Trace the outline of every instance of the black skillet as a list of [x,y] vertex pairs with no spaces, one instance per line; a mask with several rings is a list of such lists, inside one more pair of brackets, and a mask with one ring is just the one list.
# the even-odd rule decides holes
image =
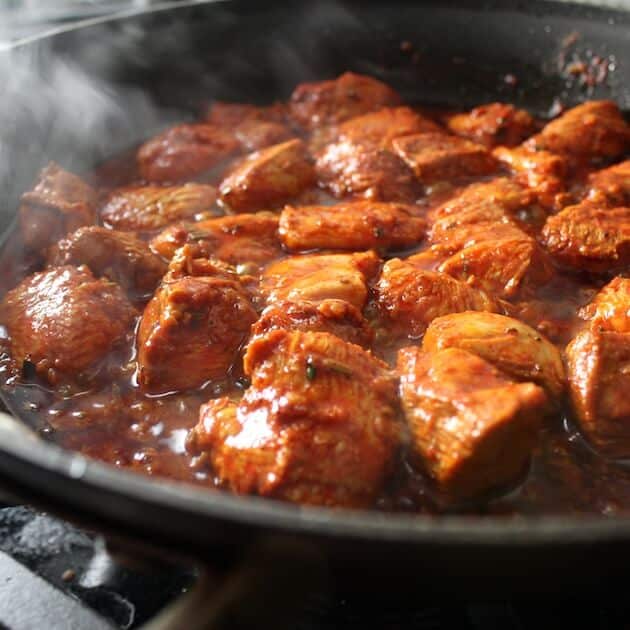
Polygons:
[[[81,173],[144,138],[172,120],[191,117],[201,102],[214,98],[261,102],[286,97],[297,82],[334,76],[348,69],[376,76],[397,87],[409,101],[463,107],[494,100],[508,100],[545,115],[557,97],[569,104],[588,98],[609,97],[630,110],[630,12],[539,0],[496,2],[314,2],[299,4],[261,0],[254,2],[184,3],[92,22],[20,43],[0,56],[0,206],[3,232],[8,233],[18,198],[49,158]],[[415,586],[421,581],[451,585],[457,577],[466,584],[482,584],[485,577],[501,584],[549,585],[592,580],[623,569],[630,560],[630,518],[558,517],[516,518],[434,517],[310,509],[253,498],[243,498],[130,474],[62,450],[29,434],[21,424],[4,415],[0,424],[0,479],[15,494],[133,544],[155,551],[175,552],[216,563],[227,562],[262,543],[301,551],[358,584]],[[564,71],[573,52],[587,60],[590,53],[609,58],[610,73],[602,83],[589,87]]]

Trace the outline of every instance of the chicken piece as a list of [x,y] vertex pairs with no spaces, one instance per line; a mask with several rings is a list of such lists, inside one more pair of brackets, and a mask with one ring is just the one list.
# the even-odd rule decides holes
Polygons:
[[562,194],[565,190],[565,179],[567,172],[567,162],[564,157],[543,150],[539,151],[532,151],[524,147],[509,148],[505,147],[497,147],[493,152],[493,156],[509,168],[515,175],[518,182],[531,189],[540,203],[547,208],[554,209],[561,209],[563,198]]
[[614,331],[620,333],[630,333],[630,279],[617,276],[600,290],[591,303],[580,310],[579,314],[583,319],[591,321],[599,330]]
[[105,279],[96,279],[86,267],[62,266],[31,275],[6,295],[0,307],[0,320],[7,328],[10,338],[10,352],[13,365],[19,370],[24,370],[29,363],[39,376],[53,385],[64,383],[89,381],[99,364],[118,343],[123,341],[131,330],[137,313],[119,286]]
[[289,127],[280,123],[276,122],[260,120],[246,120],[241,123],[235,128],[234,132],[243,152],[249,152],[256,151],[285,142],[295,137],[295,135]]
[[274,207],[298,195],[315,181],[315,172],[306,152],[305,144],[301,140],[295,139],[288,142],[270,147],[252,154],[236,166],[221,183],[219,190],[222,202],[235,212],[252,212]]
[[308,129],[314,129],[319,127],[338,124],[351,118],[389,106],[398,106],[401,100],[399,95],[387,85],[370,77],[347,72],[333,80],[299,84],[290,98],[290,114],[299,124]]
[[326,299],[316,303],[308,301],[290,302],[276,302],[267,307],[262,313],[260,318],[252,328],[252,338],[262,336],[273,330],[324,332],[330,333],[345,341],[367,347],[373,342],[374,333],[367,321],[356,307],[345,301],[336,299]]
[[559,213],[548,218],[541,235],[543,243],[551,254],[562,264],[575,269],[596,272],[606,272],[623,268],[630,263],[630,208],[626,207],[609,208],[587,201],[568,207]]
[[167,228],[151,241],[151,249],[167,260],[172,258],[176,250],[186,244],[194,244],[202,254],[220,259],[233,265],[256,266],[268,263],[282,255],[281,244],[278,237],[278,216],[271,213],[261,212],[262,213],[233,215],[191,223],[179,223]]
[[603,329],[598,324],[591,324],[588,328],[579,333],[566,349],[568,376],[574,412],[582,432],[598,451],[609,457],[621,457],[626,458],[630,456],[630,398],[627,393],[630,389],[630,334]]
[[216,198],[215,187],[193,183],[189,183],[178,186],[156,186],[152,185],[122,188],[113,191],[100,212],[101,221],[108,227],[124,231],[148,232],[163,228],[177,221],[194,218],[198,214],[213,211]]
[[201,408],[199,423],[193,430],[187,445],[193,453],[207,453],[217,476],[231,490],[240,494],[257,494],[297,503],[328,506],[366,507],[375,500],[390,472],[400,439],[400,427],[396,419],[396,387],[386,365],[358,346],[343,341],[327,333],[278,331],[272,332],[250,344],[245,364],[252,383],[238,404],[222,399],[212,400]]
[[274,263],[266,268],[261,281],[261,289],[266,295],[269,304],[280,301],[300,302],[305,300],[317,302],[322,300],[333,299],[343,300],[361,310],[365,304],[367,297],[367,283],[378,271],[381,261],[373,251],[359,253],[322,255],[295,256]]
[[451,347],[458,348],[477,355],[515,380],[533,382],[545,389],[551,400],[559,401],[564,391],[566,380],[561,356],[557,348],[537,331],[516,319],[495,313],[475,312],[462,312],[448,315],[434,319],[425,332],[422,348],[427,352],[435,352]]
[[605,169],[592,173],[588,179],[590,186],[588,193],[588,199],[597,202],[604,202],[612,206],[630,206],[630,159]]
[[137,299],[153,293],[166,271],[166,265],[159,257],[152,253],[147,244],[129,233],[116,231],[97,226],[90,226],[81,228],[61,241],[52,249],[48,259],[48,265],[52,267],[67,265],[79,266],[85,264],[98,277],[104,276],[117,283],[129,293],[131,297]]
[[338,198],[349,196],[358,196],[381,201],[395,201],[403,203],[413,203],[420,195],[421,190],[412,171],[398,156],[386,150],[367,148],[347,140],[342,140],[329,144],[317,155],[316,170],[318,182]]
[[137,334],[138,361],[137,381],[143,390],[155,394],[198,387],[209,381],[224,378],[239,357],[239,351],[257,317],[249,298],[240,283],[220,277],[199,277],[195,276],[173,277],[168,275],[144,311]]
[[546,125],[542,131],[528,140],[525,145],[538,151],[542,149],[565,155],[572,160],[596,161],[616,158],[624,154],[630,147],[630,129],[626,123],[617,105],[611,101],[588,101],[569,110]]
[[450,131],[489,148],[500,145],[511,147],[519,144],[535,131],[535,122],[528,112],[508,104],[495,102],[476,107],[469,112],[454,115],[449,118],[447,125]]
[[419,337],[434,318],[451,313],[473,310],[497,312],[501,310],[498,303],[485,293],[453,278],[443,273],[421,270],[412,264],[399,259],[392,259],[384,265],[380,278],[375,288],[379,307],[383,316],[398,328],[401,333],[413,338]]
[[366,201],[356,201],[330,206],[306,206],[300,207],[286,206],[281,214],[279,226],[279,234],[284,244],[289,250],[336,249],[363,250],[372,248],[387,249],[400,249],[418,244],[422,240],[426,227],[425,221],[413,207],[401,204]]
[[83,226],[94,223],[97,200],[96,193],[92,188],[77,176],[64,170],[55,163],[51,163],[42,170],[33,190],[22,195],[19,211],[19,221],[22,238],[25,246],[33,251],[40,252],[67,234]]
[[445,497],[456,502],[476,499],[492,490],[504,488],[523,474],[537,440],[546,401],[545,391],[532,383],[513,383],[493,366],[474,354],[455,348],[428,353],[412,347],[399,350],[397,367],[400,377],[400,396],[405,417],[410,428],[413,451]]
[[165,131],[142,145],[138,151],[137,158],[139,169],[143,178],[150,182],[175,182],[198,177],[232,155],[239,149],[239,143],[232,130],[227,130],[215,125],[207,124],[180,124]]
[[393,149],[406,163],[423,184],[433,184],[440,181],[446,181],[466,177],[486,175],[497,171],[497,163],[488,151],[484,147],[464,139],[438,132],[416,134],[398,138],[393,141]]

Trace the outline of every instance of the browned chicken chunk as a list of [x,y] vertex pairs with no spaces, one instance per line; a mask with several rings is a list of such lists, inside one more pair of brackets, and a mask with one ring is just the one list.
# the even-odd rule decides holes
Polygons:
[[419,337],[434,318],[454,312],[473,310],[496,312],[501,310],[498,304],[484,292],[474,288],[443,273],[422,270],[410,263],[399,259],[392,259],[385,264],[376,287],[377,301],[383,316],[387,319],[403,333],[412,337]]
[[595,172],[590,175],[588,180],[590,187],[588,194],[588,198],[594,201],[603,201],[612,206],[630,206],[630,160],[627,160],[605,169]]
[[24,362],[32,364],[39,376],[52,384],[86,380],[115,345],[123,340],[132,327],[136,312],[119,286],[105,279],[96,279],[86,267],[62,266],[32,275],[23,281],[6,295],[0,307],[0,319],[9,332],[11,360],[17,369],[24,369]]
[[383,363],[361,348],[327,333],[274,331],[250,344],[245,364],[252,383],[239,404],[224,399],[212,400],[201,409],[200,421],[189,439],[189,449],[196,453],[208,453],[215,472],[221,481],[233,491],[242,494],[257,494],[295,502],[316,505],[358,507],[371,505],[381,489],[390,471],[399,441],[400,428],[395,418],[396,394],[395,383]]
[[535,121],[528,113],[509,104],[495,102],[483,105],[468,112],[451,116],[448,121],[448,127],[453,133],[467,138],[487,147],[492,147],[500,145],[511,147],[517,145],[534,132],[535,128]]
[[334,249],[365,250],[370,248],[387,249],[399,249],[417,244],[422,240],[426,227],[426,222],[413,207],[401,204],[366,201],[356,201],[330,206],[321,206],[285,207],[280,217],[279,234],[284,244],[289,250]]
[[546,402],[545,391],[532,383],[513,383],[493,366],[474,354],[455,348],[428,353],[416,348],[404,348],[398,354],[398,371],[400,375],[400,395],[405,416],[411,432],[413,448],[422,465],[436,482],[437,487],[448,499],[459,501],[475,499],[493,489],[503,487],[515,481],[525,470],[536,442]]
[[367,283],[378,271],[381,261],[373,251],[363,253],[296,256],[274,263],[266,268],[261,281],[262,290],[266,295],[269,303],[280,301],[317,301],[329,299],[343,300],[361,310],[365,304],[368,292]]
[[542,232],[542,242],[553,256],[564,265],[575,269],[596,272],[605,272],[622,268],[630,263],[630,208],[625,207],[609,208],[590,201],[585,201],[578,205],[568,207],[559,213],[548,218]]
[[219,189],[222,202],[235,212],[252,212],[272,208],[296,196],[315,181],[315,172],[308,157],[304,143],[300,140],[295,139],[288,142],[261,150],[250,155],[237,165],[222,182]]
[[215,101],[208,107],[204,117],[207,122],[213,125],[221,126],[228,130],[237,128],[239,124],[252,120],[266,122],[284,123],[287,119],[288,111],[286,105],[280,102],[275,102],[267,106],[260,106],[244,103],[219,101]]
[[467,140],[439,132],[423,133],[401,137],[393,141],[393,149],[407,164],[411,168],[418,179],[425,184],[432,184],[440,181],[457,179],[463,177],[487,175],[497,170],[497,163],[486,148]]
[[112,230],[97,226],[81,228],[61,241],[52,249],[48,259],[49,266],[75,265],[86,264],[96,276],[104,276],[116,282],[134,297],[138,298],[153,292],[166,271],[166,265],[159,257],[152,253],[147,244],[129,233]]
[[167,130],[141,146],[137,156],[139,169],[143,178],[150,182],[175,182],[198,177],[235,153],[239,147],[239,143],[232,131],[210,124],[181,124]]
[[537,150],[542,149],[562,154],[573,160],[596,160],[616,158],[624,154],[630,147],[630,128],[626,123],[617,105],[611,101],[589,101],[571,109],[547,124],[540,133],[529,139],[526,145]]
[[22,238],[26,247],[36,252],[40,252],[70,232],[94,222],[97,200],[95,191],[77,176],[64,170],[55,163],[50,163],[40,174],[33,190],[22,195],[19,211],[19,221]]
[[369,77],[348,72],[333,80],[299,84],[293,93],[290,102],[290,111],[293,118],[300,124],[308,129],[337,124],[354,117],[389,106],[397,106],[401,100],[398,94],[384,83]]
[[451,347],[455,347],[476,354],[512,378],[519,381],[531,381],[544,388],[552,400],[559,401],[565,389],[565,375],[561,356],[557,348],[534,329],[513,318],[494,313],[480,312],[462,312],[448,315],[434,319],[426,330],[423,340],[423,351],[434,352]]
[[163,228],[174,222],[192,218],[199,214],[212,211],[216,200],[216,192],[213,186],[192,183],[179,186],[142,186],[117,189],[111,193],[100,213],[102,222],[107,226],[118,230],[127,231],[148,232]]
[[600,290],[591,303],[580,310],[580,316],[584,319],[591,321],[598,329],[623,333],[630,333],[630,279],[617,276]]

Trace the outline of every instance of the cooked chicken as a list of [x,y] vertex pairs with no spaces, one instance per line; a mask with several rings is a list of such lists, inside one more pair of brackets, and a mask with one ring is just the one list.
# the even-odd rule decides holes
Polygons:
[[232,155],[238,150],[239,144],[232,131],[210,124],[182,124],[171,128],[153,138],[140,147],[137,156],[139,169],[143,178],[150,182],[175,182],[198,177]]
[[406,163],[422,183],[427,184],[473,176],[489,175],[497,170],[497,162],[484,147],[467,140],[439,132],[414,134],[398,138],[393,141],[393,149]]
[[448,315],[434,319],[426,330],[423,340],[423,351],[434,352],[451,347],[459,348],[479,356],[515,380],[533,382],[545,389],[551,400],[559,401],[565,389],[565,375],[561,356],[557,348],[534,329],[513,318],[493,313],[479,312],[463,312]]
[[26,370],[26,364],[32,364],[38,375],[53,385],[74,381],[86,381],[116,344],[122,341],[130,331],[137,313],[119,286],[105,279],[96,279],[86,267],[61,266],[29,276],[6,295],[0,306],[0,319],[10,335],[10,350],[12,362],[17,369]]
[[434,318],[451,313],[472,310],[495,312],[502,310],[498,304],[484,292],[474,288],[443,273],[421,270],[412,264],[399,259],[392,259],[384,265],[380,278],[375,288],[378,304],[383,315],[404,334],[414,338],[421,335]]
[[241,146],[242,151],[246,153],[252,151],[256,151],[285,142],[296,136],[287,126],[277,122],[258,120],[246,120],[239,124],[234,130],[235,135]]
[[97,199],[95,191],[77,176],[64,170],[55,163],[51,163],[42,170],[33,190],[22,195],[19,211],[19,222],[22,239],[26,247],[36,252],[41,252],[68,233],[94,222]]
[[148,232],[163,228],[175,222],[192,218],[199,214],[213,211],[216,198],[216,192],[213,186],[189,183],[179,186],[158,186],[152,185],[122,188],[113,191],[100,212],[101,221],[107,226],[118,230],[127,231]]
[[517,145],[534,132],[535,128],[535,121],[528,113],[509,104],[495,102],[483,105],[468,112],[454,115],[450,117],[447,124],[450,131],[487,147],[492,147],[500,145],[511,147]]
[[192,276],[176,277],[167,276],[153,298],[144,309],[137,336],[138,358],[137,381],[144,390],[153,393],[161,393],[198,387],[209,381],[224,379],[238,358],[240,348],[257,316],[245,291],[238,282],[226,279],[221,276],[217,277]]
[[542,231],[542,241],[550,253],[562,264],[575,269],[596,272],[606,272],[625,267],[630,261],[630,208],[626,207],[609,208],[590,201],[585,201],[577,205],[570,206],[559,213],[549,217]]
[[422,465],[434,479],[439,490],[451,500],[460,501],[475,499],[493,489],[503,487],[515,481],[525,470],[536,442],[546,401],[544,391],[532,383],[513,383],[493,366],[477,356],[457,348],[427,353],[417,348],[403,348],[398,355],[398,371],[400,375],[400,395],[405,416],[411,432],[413,448]]
[[588,179],[590,186],[588,198],[594,201],[602,201],[612,206],[630,206],[630,160],[627,160],[605,169],[592,173]]
[[384,364],[358,346],[343,341],[328,333],[274,331],[250,344],[245,367],[252,381],[239,404],[224,399],[212,400],[201,408],[200,421],[189,439],[189,449],[196,453],[207,453],[219,479],[234,492],[268,496],[294,502],[318,505],[357,507],[370,505],[376,497],[390,471],[399,441],[400,428],[395,418],[396,396],[395,384]]
[[617,105],[611,101],[589,101],[571,109],[547,124],[540,133],[529,139],[525,145],[536,150],[542,149],[562,154],[573,160],[597,160],[615,158],[624,154],[630,147],[630,128],[626,123]]
[[85,264],[97,277],[104,276],[116,282],[130,293],[131,298],[138,298],[152,293],[166,271],[166,265],[159,257],[152,253],[147,244],[137,238],[132,234],[108,229],[97,226],[81,228],[61,241],[52,249],[48,258],[48,265],[52,267],[67,265],[79,266]]
[[387,249],[400,249],[418,244],[422,240],[426,227],[426,221],[418,215],[418,210],[411,206],[401,204],[366,201],[354,201],[331,206],[306,206],[300,207],[286,206],[281,214],[279,226],[279,235],[288,250],[333,249],[365,250],[370,248]]
[[252,212],[272,208],[296,196],[315,181],[315,172],[307,155],[304,143],[300,140],[295,139],[279,145],[275,145],[249,155],[232,170],[222,182],[219,188],[221,199],[233,212]]
[[337,124],[359,115],[378,110],[386,106],[397,106],[401,100],[398,94],[385,84],[370,77],[347,72],[333,80],[299,84],[294,91],[289,104],[291,116],[300,124],[308,129]]
[[207,110],[204,117],[206,122],[215,125],[220,126],[228,130],[236,129],[241,123],[255,120],[264,122],[285,123],[288,115],[287,106],[279,101],[267,106],[258,106],[250,104],[233,102],[215,101]]
[[590,304],[580,310],[580,316],[584,319],[589,320],[600,330],[614,331],[621,333],[630,333],[630,279],[617,276],[602,288]]
[[367,281],[377,273],[381,261],[373,251],[360,253],[323,255],[294,256],[274,263],[266,268],[261,281],[262,292],[267,295],[268,303],[280,301],[319,301],[329,299],[343,300],[361,310],[365,304],[367,297]]

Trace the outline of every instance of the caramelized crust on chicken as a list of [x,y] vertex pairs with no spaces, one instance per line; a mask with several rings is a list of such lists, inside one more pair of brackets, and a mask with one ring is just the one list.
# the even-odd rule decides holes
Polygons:
[[600,330],[614,331],[621,333],[630,333],[630,279],[617,276],[600,290],[591,303],[581,309],[579,314],[583,319],[588,320]]
[[280,301],[300,301],[304,300],[317,301],[329,299],[343,300],[361,310],[365,304],[367,297],[367,283],[378,271],[381,261],[373,251],[363,253],[297,256],[276,262],[266,268],[261,281],[261,287],[269,303]]
[[166,265],[159,257],[152,253],[147,244],[137,238],[132,234],[108,229],[97,226],[90,226],[81,228],[61,241],[52,249],[48,258],[48,265],[52,267],[67,265],[79,266],[85,264],[97,276],[104,276],[116,282],[134,298],[138,298],[153,292],[166,271]]
[[236,129],[241,123],[254,120],[256,121],[282,123],[286,122],[288,114],[288,110],[285,104],[281,102],[275,102],[267,106],[258,106],[250,104],[233,102],[215,101],[207,109],[204,116],[206,122],[215,125],[223,127],[227,129]]
[[513,318],[493,313],[479,312],[462,312],[448,315],[434,319],[426,330],[423,340],[423,351],[434,352],[451,347],[459,348],[477,355],[517,381],[531,381],[544,388],[552,400],[558,402],[564,391],[565,377],[562,359],[557,348],[534,329]]
[[534,132],[536,123],[530,114],[509,104],[495,102],[483,105],[473,109],[467,113],[457,114],[450,117],[447,124],[450,131],[487,147],[492,147],[500,145],[511,147],[517,145]]
[[143,178],[150,182],[174,182],[198,177],[235,153],[240,146],[232,131],[210,124],[181,124],[169,129],[150,140],[140,147],[137,156],[139,169]]
[[300,207],[286,206],[281,214],[279,226],[279,235],[288,250],[331,249],[363,250],[373,248],[384,249],[399,249],[417,244],[422,240],[426,227],[426,221],[417,215],[419,211],[411,206],[393,203],[383,203],[368,201],[356,201],[330,206],[306,206]]
[[380,278],[375,287],[379,307],[384,317],[397,327],[401,332],[414,338],[420,336],[434,318],[450,313],[472,310],[495,312],[502,310],[497,303],[485,293],[453,278],[443,273],[421,270],[412,264],[399,259],[392,259],[384,265]]
[[265,264],[281,256],[282,250],[278,235],[278,216],[271,213],[263,212],[227,216],[193,223],[179,223],[167,228],[151,241],[151,249],[165,259],[170,259],[178,248],[186,244],[194,244],[200,253],[217,258],[234,265],[258,265]]
[[559,213],[548,218],[541,235],[542,241],[547,250],[562,264],[575,269],[596,272],[605,272],[625,267],[630,261],[630,208],[625,207],[609,208],[587,200],[577,205],[568,207]]
[[355,306],[343,300],[333,299],[326,299],[319,302],[302,301],[292,302],[276,302],[267,307],[262,313],[260,318],[252,327],[252,338],[264,335],[273,330],[324,332],[330,333],[345,341],[366,347],[370,346],[374,336],[373,330],[361,313]]
[[213,211],[216,198],[215,187],[193,183],[177,186],[157,186],[153,185],[123,188],[115,190],[110,194],[106,203],[100,212],[101,219],[106,226],[119,230],[126,231],[148,232],[163,228],[177,221],[191,219],[198,214]]
[[64,170],[55,163],[51,163],[41,171],[33,190],[22,195],[19,211],[19,221],[22,238],[25,246],[33,251],[40,252],[70,232],[94,222],[97,200],[95,191],[77,176]]
[[527,140],[527,146],[536,150],[542,149],[562,154],[573,160],[595,160],[616,158],[624,154],[630,147],[630,129],[626,123],[617,105],[611,101],[589,101],[571,109],[547,124],[540,133]]
[[315,172],[306,152],[305,144],[297,138],[288,142],[270,147],[252,154],[236,166],[222,182],[219,188],[221,199],[233,212],[251,212],[271,208],[298,195],[315,180]]
[[441,181],[457,179],[464,177],[485,175],[495,172],[498,165],[489,152],[484,147],[464,139],[438,132],[416,134],[398,138],[393,141],[393,149],[406,163],[413,171],[417,178],[424,184],[431,184]]
[[296,135],[287,126],[277,122],[258,120],[246,120],[239,124],[234,131],[236,137],[239,142],[243,152],[257,151],[268,147],[288,141]]
[[398,354],[398,371],[400,375],[400,395],[403,409],[411,434],[413,448],[422,465],[434,479],[438,488],[448,499],[459,501],[475,499],[491,490],[511,483],[523,473],[536,443],[546,401],[545,391],[531,383],[514,383],[481,358],[458,348],[426,353],[416,348],[404,348]]
[[627,160],[613,166],[593,173],[589,176],[588,180],[590,187],[588,194],[588,198],[594,201],[602,201],[612,206],[630,206],[630,160]]
[[326,333],[274,331],[252,343],[249,347],[245,364],[252,383],[240,403],[234,404],[225,399],[211,401],[201,409],[200,421],[189,439],[189,448],[196,453],[208,453],[215,472],[223,483],[236,493],[258,494],[295,502],[317,505],[357,507],[370,505],[376,497],[390,471],[400,438],[400,429],[395,417],[396,399],[395,383],[383,363],[361,348]]
[[397,106],[401,99],[397,93],[384,83],[370,77],[347,72],[333,80],[299,84],[293,92],[289,105],[291,115],[299,124],[308,129],[337,124],[359,115],[378,110],[386,106]]
[[167,276],[153,298],[144,309],[137,336],[138,358],[137,381],[146,392],[159,393],[194,388],[212,380],[224,379],[238,357],[240,348],[257,316],[244,289],[237,282],[220,277],[199,277],[187,276],[174,278]]
[[86,267],[62,266],[29,276],[6,295],[0,306],[0,319],[10,334],[10,351],[13,364],[18,370],[24,369],[24,362],[33,364],[38,375],[52,385],[89,379],[88,371],[94,371],[117,343],[123,340],[131,328],[137,313],[119,286],[104,279],[96,279]]

